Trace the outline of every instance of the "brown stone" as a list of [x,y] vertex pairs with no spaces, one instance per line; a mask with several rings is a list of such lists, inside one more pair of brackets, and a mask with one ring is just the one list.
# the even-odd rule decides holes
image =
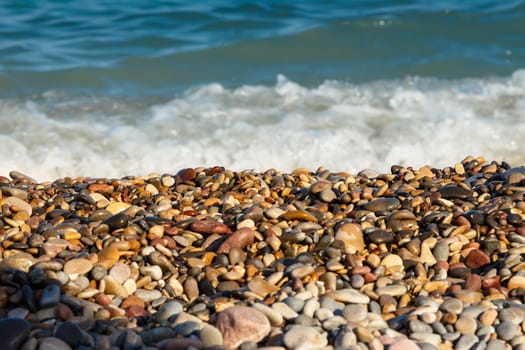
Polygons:
[[56,314],[58,318],[64,321],[71,319],[72,316],[73,318],[73,313],[70,307],[62,303],[59,303],[56,307]]
[[472,304],[477,303],[481,301],[483,297],[482,293],[469,290],[454,290],[453,293],[454,297],[458,299],[467,304]]
[[481,277],[477,274],[472,274],[466,278],[464,287],[465,289],[473,291],[478,292],[481,290]]
[[103,293],[97,293],[95,296],[95,301],[100,305],[105,306],[110,304],[112,299],[105,294]]
[[145,307],[145,303],[142,299],[137,297],[133,295],[132,295],[123,300],[123,301],[120,306],[121,308],[126,309],[131,306],[136,306]]
[[360,225],[353,223],[347,223],[340,226],[337,231],[334,238],[343,242],[345,251],[345,253],[350,254],[354,254],[363,251],[365,246],[362,229]]
[[302,210],[293,210],[282,214],[281,218],[291,221],[293,220],[302,221],[306,221],[317,222],[317,219],[311,214],[306,211]]
[[223,223],[213,220],[197,220],[192,223],[191,228],[193,231],[205,234],[222,234],[220,235],[231,233],[231,231],[229,227]]
[[482,251],[478,249],[474,249],[472,250],[471,250],[466,259],[465,264],[470,268],[478,269],[490,263],[490,259],[488,255]]
[[243,342],[251,341],[256,343],[265,338],[270,333],[270,323],[266,316],[261,312],[253,308],[242,306],[233,306],[221,312],[217,317],[216,326],[223,335],[224,345],[233,349],[238,348]]
[[485,289],[494,288],[498,288],[501,286],[500,279],[501,279],[500,276],[493,276],[495,277],[485,278],[482,281],[482,287]]
[[280,290],[280,288],[274,285],[263,279],[259,278],[255,279],[251,279],[248,284],[248,287],[251,291],[264,298],[268,295],[276,292]]
[[253,243],[255,235],[255,233],[252,229],[248,228],[242,228],[237,230],[228,236],[226,240],[221,244],[217,251],[219,253],[228,253],[233,248],[238,248],[242,249],[249,245]]
[[187,169],[181,169],[177,174],[182,180],[183,181],[192,181],[197,175],[196,171],[194,169],[190,168],[185,168]]
[[105,267],[106,269],[110,269],[111,267],[117,263],[120,257],[120,252],[116,247],[112,246],[108,246],[100,251],[99,253],[98,251],[98,263]]
[[509,291],[514,289],[519,288],[525,289],[525,276],[516,275],[516,276],[511,277],[508,281],[507,287]]
[[37,261],[31,254],[20,252],[6,258],[0,262],[0,271],[3,271],[12,268],[26,272],[28,272],[30,267]]
[[109,195],[110,194],[114,191],[114,187],[110,185],[106,184],[101,184],[95,183],[97,184],[92,184],[88,187],[89,191],[94,192],[96,192]]
[[143,307],[138,305],[131,305],[125,309],[125,315],[130,318],[137,317],[145,316],[148,314],[147,310]]
[[106,287],[105,288],[105,292],[106,294],[110,294],[118,296],[122,298],[126,298],[128,297],[128,293],[125,287],[117,281],[112,277],[108,275],[103,278],[105,282]]
[[68,261],[64,264],[63,270],[66,274],[71,275],[75,274],[82,275],[86,274],[87,273],[91,270],[93,266],[92,262],[85,258],[79,258],[77,259],[72,259]]

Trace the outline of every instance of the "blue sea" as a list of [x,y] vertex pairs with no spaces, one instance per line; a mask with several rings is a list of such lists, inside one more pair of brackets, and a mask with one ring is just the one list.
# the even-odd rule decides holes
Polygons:
[[184,167],[221,165],[234,170],[277,168],[286,172],[302,166],[312,170],[322,166],[334,171],[356,172],[368,168],[387,172],[392,164],[418,167],[424,165],[440,167],[454,164],[470,154],[522,166],[525,162],[525,1],[378,1],[197,1],[5,0],[0,2],[0,176],[17,169],[43,182],[67,176],[116,177],[154,173],[172,173]]

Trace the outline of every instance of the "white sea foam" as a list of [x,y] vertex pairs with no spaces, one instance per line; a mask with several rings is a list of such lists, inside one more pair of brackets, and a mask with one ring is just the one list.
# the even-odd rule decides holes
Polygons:
[[216,83],[192,89],[167,101],[153,103],[113,97],[72,96],[50,91],[40,96],[0,100],[0,174],[5,175],[14,169],[27,173],[41,181],[68,176],[116,177],[157,173],[172,173],[183,167],[222,165],[235,170],[275,168],[286,171],[299,167],[313,169],[324,166],[332,170],[355,172],[365,168],[388,171],[390,165],[397,164],[416,166],[428,165],[439,166],[451,165],[469,155],[482,155],[488,159],[505,160],[515,165],[525,164],[525,70],[518,70],[510,77],[450,81],[427,78],[408,78],[404,80],[379,81],[358,85],[329,80],[314,88],[304,87],[279,75],[275,86],[243,86],[236,89],[228,89]]

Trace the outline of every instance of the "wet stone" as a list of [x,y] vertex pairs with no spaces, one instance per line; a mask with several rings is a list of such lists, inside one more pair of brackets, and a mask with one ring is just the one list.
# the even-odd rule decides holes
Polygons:
[[471,191],[459,186],[449,185],[438,190],[443,198],[448,199],[466,199],[472,197],[472,193]]
[[374,229],[374,230],[370,232],[366,232],[365,235],[366,239],[373,243],[378,244],[386,243],[390,243],[394,241],[394,237],[393,233],[385,230],[379,229]]
[[390,211],[395,209],[399,206],[400,202],[397,198],[378,198],[380,199],[376,199],[369,202],[365,205],[365,209],[368,210],[376,212],[381,211]]
[[102,224],[104,224],[108,226],[111,231],[123,228],[127,226],[132,217],[126,214],[122,213],[118,213],[118,214],[112,216],[102,222]]

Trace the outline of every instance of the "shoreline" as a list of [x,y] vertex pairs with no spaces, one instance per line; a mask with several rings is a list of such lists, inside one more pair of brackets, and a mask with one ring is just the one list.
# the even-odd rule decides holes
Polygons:
[[178,173],[116,179],[67,178],[41,184],[17,171],[0,178],[2,213],[0,225],[0,344],[10,344],[12,349],[237,349],[248,350],[260,348],[309,350],[326,349],[469,349],[482,342],[489,349],[525,349],[525,265],[521,255],[525,253],[525,168],[468,156],[462,161],[442,169],[392,166],[389,174],[365,169],[357,174],[301,169],[286,174],[277,170],[236,172],[219,167],[181,169]]

